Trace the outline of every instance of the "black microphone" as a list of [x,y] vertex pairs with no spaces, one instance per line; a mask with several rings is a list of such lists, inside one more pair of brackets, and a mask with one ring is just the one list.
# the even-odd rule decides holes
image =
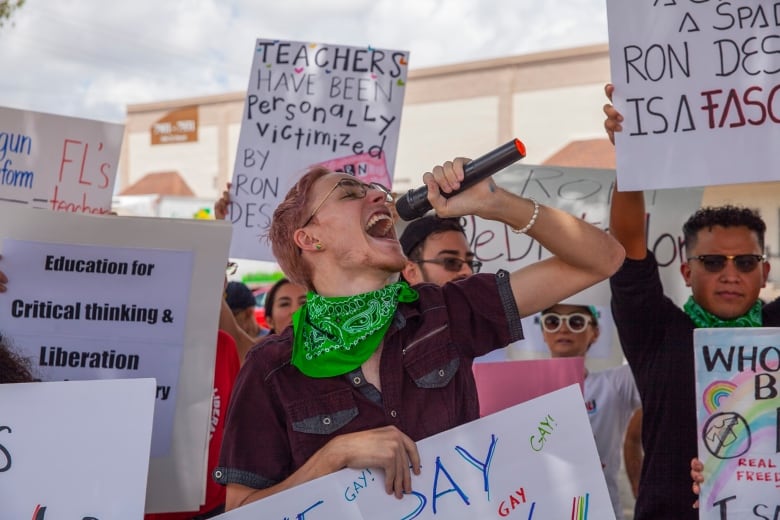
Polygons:
[[[525,157],[526,149],[521,140],[515,139],[471,161],[464,165],[464,177],[458,190],[448,193],[441,193],[446,198],[450,198],[489,176]],[[428,190],[426,185],[410,190],[396,202],[396,211],[403,220],[408,221],[421,217],[433,208],[427,198]]]

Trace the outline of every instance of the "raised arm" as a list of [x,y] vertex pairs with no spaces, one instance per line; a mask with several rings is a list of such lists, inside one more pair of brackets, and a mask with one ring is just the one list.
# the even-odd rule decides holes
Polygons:
[[511,273],[511,285],[520,316],[526,316],[544,309],[612,275],[622,264],[624,252],[620,244],[609,234],[564,211],[541,205],[530,199],[521,197],[496,186],[492,179],[487,179],[451,198],[444,198],[439,190],[449,192],[459,187],[466,159],[458,159],[435,168],[422,177],[428,188],[428,198],[436,212],[443,217],[473,214],[486,219],[501,222],[534,238],[554,256]]
[[[625,250],[626,257],[636,260],[640,260],[646,257],[647,249],[645,222],[646,217],[644,195],[643,191],[620,191],[617,182],[612,193],[612,200],[610,208],[610,218],[609,231],[621,244]],[[610,140],[614,145],[614,133],[622,131],[621,123],[624,119],[611,103],[606,103],[603,108],[606,117],[604,127]],[[608,84],[605,87],[605,93],[611,102],[614,85]]]
[[241,364],[243,364],[246,355],[251,348],[257,343],[257,339],[250,336],[239,326],[230,308],[223,297],[221,304],[219,323],[219,328],[232,336],[236,343],[237,350]]

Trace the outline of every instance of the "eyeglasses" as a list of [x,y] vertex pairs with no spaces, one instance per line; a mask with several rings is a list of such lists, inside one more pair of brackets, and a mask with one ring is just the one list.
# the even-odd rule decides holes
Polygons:
[[566,322],[568,328],[571,332],[578,333],[583,332],[592,321],[591,317],[583,313],[574,313],[563,315],[551,312],[542,315],[541,320],[542,329],[549,333],[554,333],[560,330],[564,321]]
[[464,260],[457,257],[444,257],[439,259],[419,260],[415,261],[415,263],[433,263],[442,266],[446,271],[453,272],[460,272],[464,264],[468,265],[473,273],[477,273],[481,270],[482,263],[481,261],[473,260]]
[[382,192],[385,196],[385,202],[390,203],[394,200],[393,196],[390,190],[381,184],[374,182],[366,184],[355,179],[345,178],[341,178],[331,189],[314,209],[302,227],[307,226],[332,193],[338,188],[341,188],[344,193],[342,199],[361,199],[365,198],[369,190],[376,190]]
[[737,270],[743,273],[749,273],[755,270],[758,265],[766,260],[765,255],[751,254],[731,255],[710,254],[700,255],[688,258],[688,261],[693,260],[698,260],[709,273],[719,273],[724,269],[728,260],[732,260]]

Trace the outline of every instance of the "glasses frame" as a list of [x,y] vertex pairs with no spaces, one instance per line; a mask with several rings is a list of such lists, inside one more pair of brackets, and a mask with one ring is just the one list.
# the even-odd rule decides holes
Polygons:
[[[447,271],[456,273],[461,271],[463,264],[469,265],[473,274],[478,274],[483,264],[481,261],[475,260],[466,260],[456,257],[442,257],[444,258],[415,260],[414,262],[419,264],[426,263],[431,263],[439,265]],[[455,263],[459,264],[458,265],[457,269],[448,268],[447,264],[453,265]]]
[[349,184],[362,189],[362,194],[358,197],[352,196],[353,201],[365,198],[369,190],[376,190],[385,194],[385,202],[390,203],[394,201],[394,197],[392,193],[388,188],[377,182],[365,183],[353,178],[342,178],[333,185],[333,186],[317,205],[311,213],[309,217],[301,227],[306,227],[335,190],[340,187],[343,189],[346,195],[353,195],[344,188],[343,184]]
[[[692,260],[698,260],[707,272],[714,274],[722,272],[725,268],[728,260],[732,261],[736,269],[741,273],[745,274],[752,273],[761,263],[766,262],[766,256],[759,254],[742,254],[734,255],[712,254],[704,254],[687,258],[689,263]],[[740,267],[740,259],[745,259],[749,258],[756,261],[754,265],[748,269]],[[719,265],[709,264],[706,260],[717,261]],[[712,265],[713,268],[707,266]]]
[[[573,333],[583,333],[593,321],[593,317],[583,312],[576,312],[568,314],[561,314],[553,312],[550,312],[540,315],[540,321],[543,331],[550,333],[556,333],[562,328],[564,321],[568,329]],[[570,320],[573,317],[585,319],[585,325],[579,330],[572,328]],[[548,316],[556,317],[559,321],[557,327],[553,328],[547,326],[545,320]]]

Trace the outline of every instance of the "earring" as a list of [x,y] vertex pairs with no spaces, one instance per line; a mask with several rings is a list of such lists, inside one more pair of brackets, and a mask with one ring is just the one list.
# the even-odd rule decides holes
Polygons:
[[315,249],[319,251],[320,250],[322,250],[322,246],[323,247],[321,243],[318,243],[315,245]]

